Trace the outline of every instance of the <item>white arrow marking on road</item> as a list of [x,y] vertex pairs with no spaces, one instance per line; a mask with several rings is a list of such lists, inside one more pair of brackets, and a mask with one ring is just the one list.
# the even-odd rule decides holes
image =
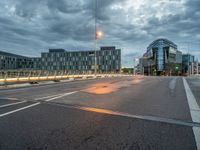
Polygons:
[[[193,122],[197,122],[200,123],[200,109],[192,92],[185,78],[183,78],[183,81],[184,85],[187,98],[190,110],[190,112],[192,119]],[[193,127],[193,130],[195,137],[197,149],[200,150],[200,128],[198,127]]]

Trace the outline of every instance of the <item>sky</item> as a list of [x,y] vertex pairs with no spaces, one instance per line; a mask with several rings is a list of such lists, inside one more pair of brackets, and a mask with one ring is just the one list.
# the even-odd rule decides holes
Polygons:
[[[98,46],[115,46],[122,50],[122,66],[131,67],[135,58],[141,57],[145,52],[148,45],[153,41],[159,38],[166,38],[178,45],[178,49],[185,53],[189,52],[197,57],[196,58],[200,59],[200,0],[97,0],[97,28],[105,34],[97,42]],[[94,39],[94,27],[95,5],[94,0],[0,0],[0,50],[13,53],[34,57],[40,56],[40,53],[46,51],[50,48],[63,48],[67,50],[90,50],[95,48]]]

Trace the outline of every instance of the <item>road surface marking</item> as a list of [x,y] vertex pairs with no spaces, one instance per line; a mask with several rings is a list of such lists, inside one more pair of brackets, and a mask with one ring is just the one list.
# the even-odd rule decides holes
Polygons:
[[6,98],[9,100],[18,100],[18,98]]
[[[183,81],[184,85],[187,98],[190,110],[191,117],[193,122],[197,122],[200,123],[200,109],[192,92],[185,78],[183,78]],[[198,127],[193,127],[193,130],[196,142],[197,149],[200,150],[200,128]]]
[[3,105],[0,106],[0,108],[2,108],[10,106],[19,104],[27,102],[28,101],[19,101],[21,102],[11,103]]
[[20,108],[12,111],[11,111],[1,114],[0,113],[0,118],[10,114],[14,114],[13,113],[21,111],[32,107],[36,106],[40,104],[40,102],[36,103]]
[[[0,118],[14,113],[27,109],[38,105],[42,103],[41,102],[37,102],[37,103],[32,104],[18,109],[7,112],[6,113],[0,114]],[[73,94],[79,91],[74,91],[72,92],[66,93],[59,96],[55,97],[45,100],[46,102],[54,100],[60,98]]]
[[173,78],[173,80],[172,78],[169,84],[169,87],[171,91],[174,91],[176,86],[177,78]]
[[58,94],[56,95],[52,95],[44,97],[36,98],[33,100],[40,100],[49,98],[59,96],[64,94]]
[[4,97],[0,97],[0,99],[7,100],[20,100],[17,98],[10,98]]
[[73,94],[78,92],[79,91],[75,91],[71,92],[60,95],[56,97],[55,97],[45,100],[46,102],[54,100],[60,98]]
[[137,119],[152,121],[158,122],[171,124],[175,125],[179,125],[193,127],[199,127],[200,129],[200,123],[191,122],[187,122],[180,120],[171,119],[159,117],[151,116],[135,115],[127,113],[115,111],[107,109],[104,109],[92,107],[87,107],[74,105],[70,105],[58,103],[52,102],[54,103],[49,102],[51,103],[47,103],[47,104],[59,106],[63,107],[68,108],[76,109],[85,111],[98,113],[111,115],[118,116],[127,117]]

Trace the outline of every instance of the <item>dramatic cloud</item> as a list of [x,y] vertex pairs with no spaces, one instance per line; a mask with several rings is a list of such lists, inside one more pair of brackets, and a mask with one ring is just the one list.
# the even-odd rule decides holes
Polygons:
[[[96,13],[98,29],[102,30],[104,33],[104,37],[98,40],[98,46],[114,45],[122,49],[122,60],[123,66],[133,66],[133,59],[142,55],[145,51],[149,43],[160,37],[169,39],[178,45],[179,49],[185,52],[191,52],[200,59],[200,19],[200,0],[114,0],[98,0]],[[46,51],[50,48],[63,48],[71,50],[76,50],[80,49],[85,50],[94,48],[94,27],[95,5],[94,0],[57,0],[59,1],[51,0],[0,0],[0,42],[1,50],[29,56],[39,56],[42,51]]]

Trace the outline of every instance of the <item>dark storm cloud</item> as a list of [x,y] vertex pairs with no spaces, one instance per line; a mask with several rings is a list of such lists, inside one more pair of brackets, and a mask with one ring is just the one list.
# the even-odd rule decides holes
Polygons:
[[37,8],[41,6],[43,3],[44,5],[43,1],[39,0],[35,0],[29,1],[25,0],[22,0],[18,1],[11,1],[10,4],[14,4],[16,9],[15,14],[16,12],[16,16],[17,15],[24,18],[29,19],[33,17],[37,14]]
[[[0,44],[3,49],[14,50],[14,52],[27,55],[36,55],[50,47],[70,49],[91,49],[94,45],[94,27],[95,5],[94,0],[30,0],[0,0]],[[130,65],[129,61],[132,61],[132,57],[142,55],[149,43],[159,37],[170,38],[168,39],[175,42],[192,40],[200,41],[200,33],[199,29],[200,23],[200,0],[180,0],[160,1],[152,0],[154,1],[124,0],[98,0],[96,13],[97,13],[98,28],[104,32],[104,37],[98,41],[98,45],[115,45],[122,49],[123,65]]]
[[64,13],[76,13],[80,11],[80,8],[81,6],[78,0],[78,2],[69,1],[61,0],[59,2],[54,0],[49,0],[47,3],[48,6],[50,10],[54,11],[57,10],[55,11],[60,11]]

